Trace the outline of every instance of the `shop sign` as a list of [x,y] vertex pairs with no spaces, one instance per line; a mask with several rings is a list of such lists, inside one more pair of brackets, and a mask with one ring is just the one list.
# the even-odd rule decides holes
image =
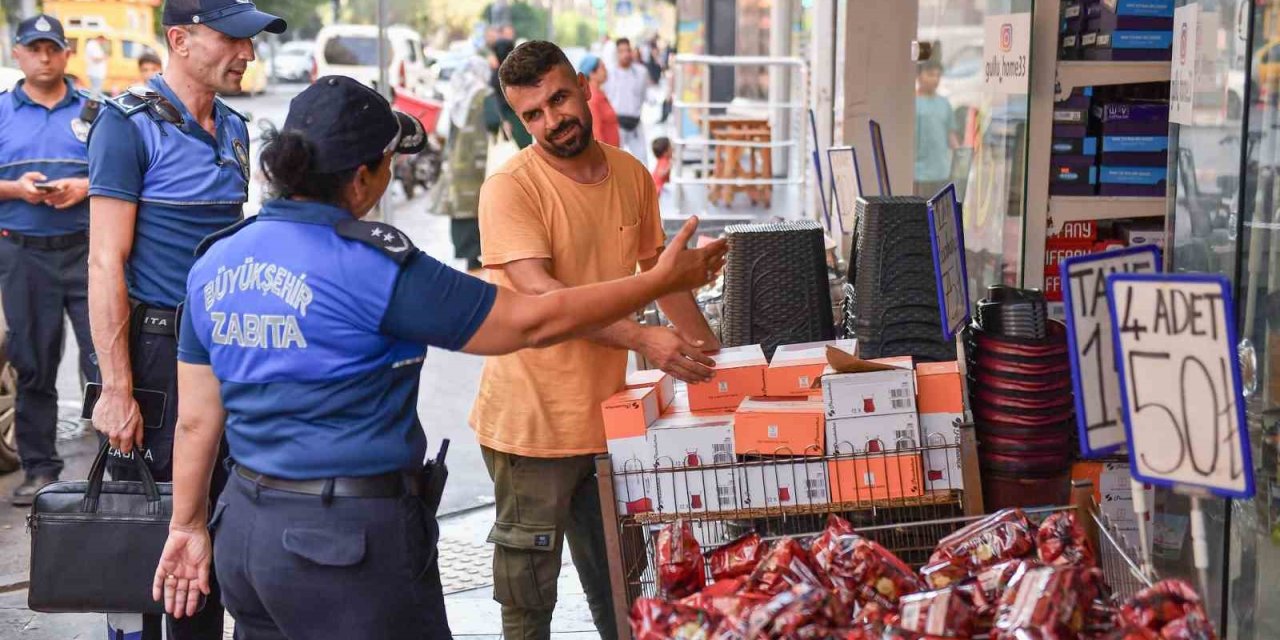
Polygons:
[[1116,274],[1107,277],[1107,293],[1115,344],[1125,427],[1129,448],[1131,472],[1136,479],[1158,485],[1209,492],[1222,497],[1248,498],[1254,494],[1251,456],[1246,428],[1239,360],[1236,355],[1237,333],[1230,283],[1224,276],[1201,274]]
[[1115,365],[1111,320],[1107,305],[1106,277],[1114,273],[1157,273],[1161,270],[1159,250],[1152,245],[1073,257],[1063,261],[1061,267],[1066,326],[1080,447],[1084,457],[1096,457],[1112,453],[1124,445],[1125,437],[1122,415],[1119,381]]
[[943,335],[944,339],[950,341],[970,319],[969,296],[961,208],[956,196],[954,184],[950,184],[928,201],[928,216],[930,224],[930,236]]
[[986,17],[984,25],[983,63],[984,89],[987,93],[1006,94],[1027,94],[1029,89],[1029,73],[1031,26],[1031,13],[1019,13]]
[[1193,107],[1196,81],[1198,25],[1199,6],[1196,2],[1176,8],[1174,12],[1173,45],[1171,71],[1169,119],[1171,123],[1187,125],[1193,124]]

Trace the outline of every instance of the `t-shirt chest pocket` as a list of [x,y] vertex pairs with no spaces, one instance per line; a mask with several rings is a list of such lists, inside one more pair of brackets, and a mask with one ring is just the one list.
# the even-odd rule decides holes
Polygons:
[[628,274],[634,274],[636,269],[638,246],[641,223],[637,220],[623,220],[623,224],[618,227],[618,258],[621,268]]

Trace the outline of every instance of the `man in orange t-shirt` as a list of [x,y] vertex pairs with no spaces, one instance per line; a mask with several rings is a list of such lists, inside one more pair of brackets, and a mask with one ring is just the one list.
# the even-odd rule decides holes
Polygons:
[[[710,379],[712,361],[704,354],[720,347],[690,294],[681,292],[658,301],[676,328],[646,327],[627,320],[600,329],[588,339],[487,359],[471,421],[495,486],[496,520],[488,539],[496,545],[494,556],[495,599],[501,604],[505,639],[512,640],[549,638],[563,540],[566,536],[598,630],[603,638],[617,637],[593,456],[607,451],[600,404],[624,386],[627,350],[635,350],[666,371],[689,382]],[[481,259],[495,283],[530,294],[624,277],[653,265],[665,242],[653,181],[647,170],[628,153],[593,140],[587,79],[575,73],[563,52],[551,42],[533,41],[518,46],[501,66],[500,77],[506,98],[537,143],[519,152],[484,183],[480,195]]]

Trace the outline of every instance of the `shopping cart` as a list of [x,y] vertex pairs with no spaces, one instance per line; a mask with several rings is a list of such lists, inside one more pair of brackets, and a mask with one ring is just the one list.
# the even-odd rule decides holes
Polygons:
[[437,126],[438,119],[443,107],[442,103],[420,98],[406,91],[393,89],[393,100],[392,105],[394,109],[415,117],[421,122],[425,131],[429,133],[434,132]]
[[[622,461],[616,470],[610,455],[596,457],[601,504],[619,638],[631,638],[627,618],[636,598],[656,596],[656,533],[663,526],[679,519],[687,522],[705,554],[752,530],[767,539],[789,536],[804,539],[820,533],[832,513],[849,520],[860,534],[875,540],[915,569],[925,564],[940,539],[984,516],[973,425],[958,425],[957,444],[927,444],[917,447],[849,447],[842,442],[833,456],[814,451],[788,459],[735,458],[727,453],[708,463],[662,459],[643,464],[635,460]],[[1098,553],[1098,562],[1118,598],[1127,598],[1151,583],[1132,559],[1135,554],[1098,514],[1090,480],[1073,482],[1071,504],[1023,510],[1037,521],[1056,511],[1077,509]],[[894,472],[892,461],[917,456],[922,462],[926,490],[918,493],[893,492],[883,476]],[[761,485],[771,490],[789,487],[789,504],[775,504],[771,496],[758,496]],[[833,489],[823,499],[815,493],[822,481]],[[878,471],[879,481],[866,483]]]

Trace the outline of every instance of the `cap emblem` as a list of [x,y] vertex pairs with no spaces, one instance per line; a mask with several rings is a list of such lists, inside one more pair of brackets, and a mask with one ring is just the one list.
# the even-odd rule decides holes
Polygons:
[[36,22],[34,26],[37,31],[44,32],[48,32],[52,30],[52,26],[45,17],[41,16]]

